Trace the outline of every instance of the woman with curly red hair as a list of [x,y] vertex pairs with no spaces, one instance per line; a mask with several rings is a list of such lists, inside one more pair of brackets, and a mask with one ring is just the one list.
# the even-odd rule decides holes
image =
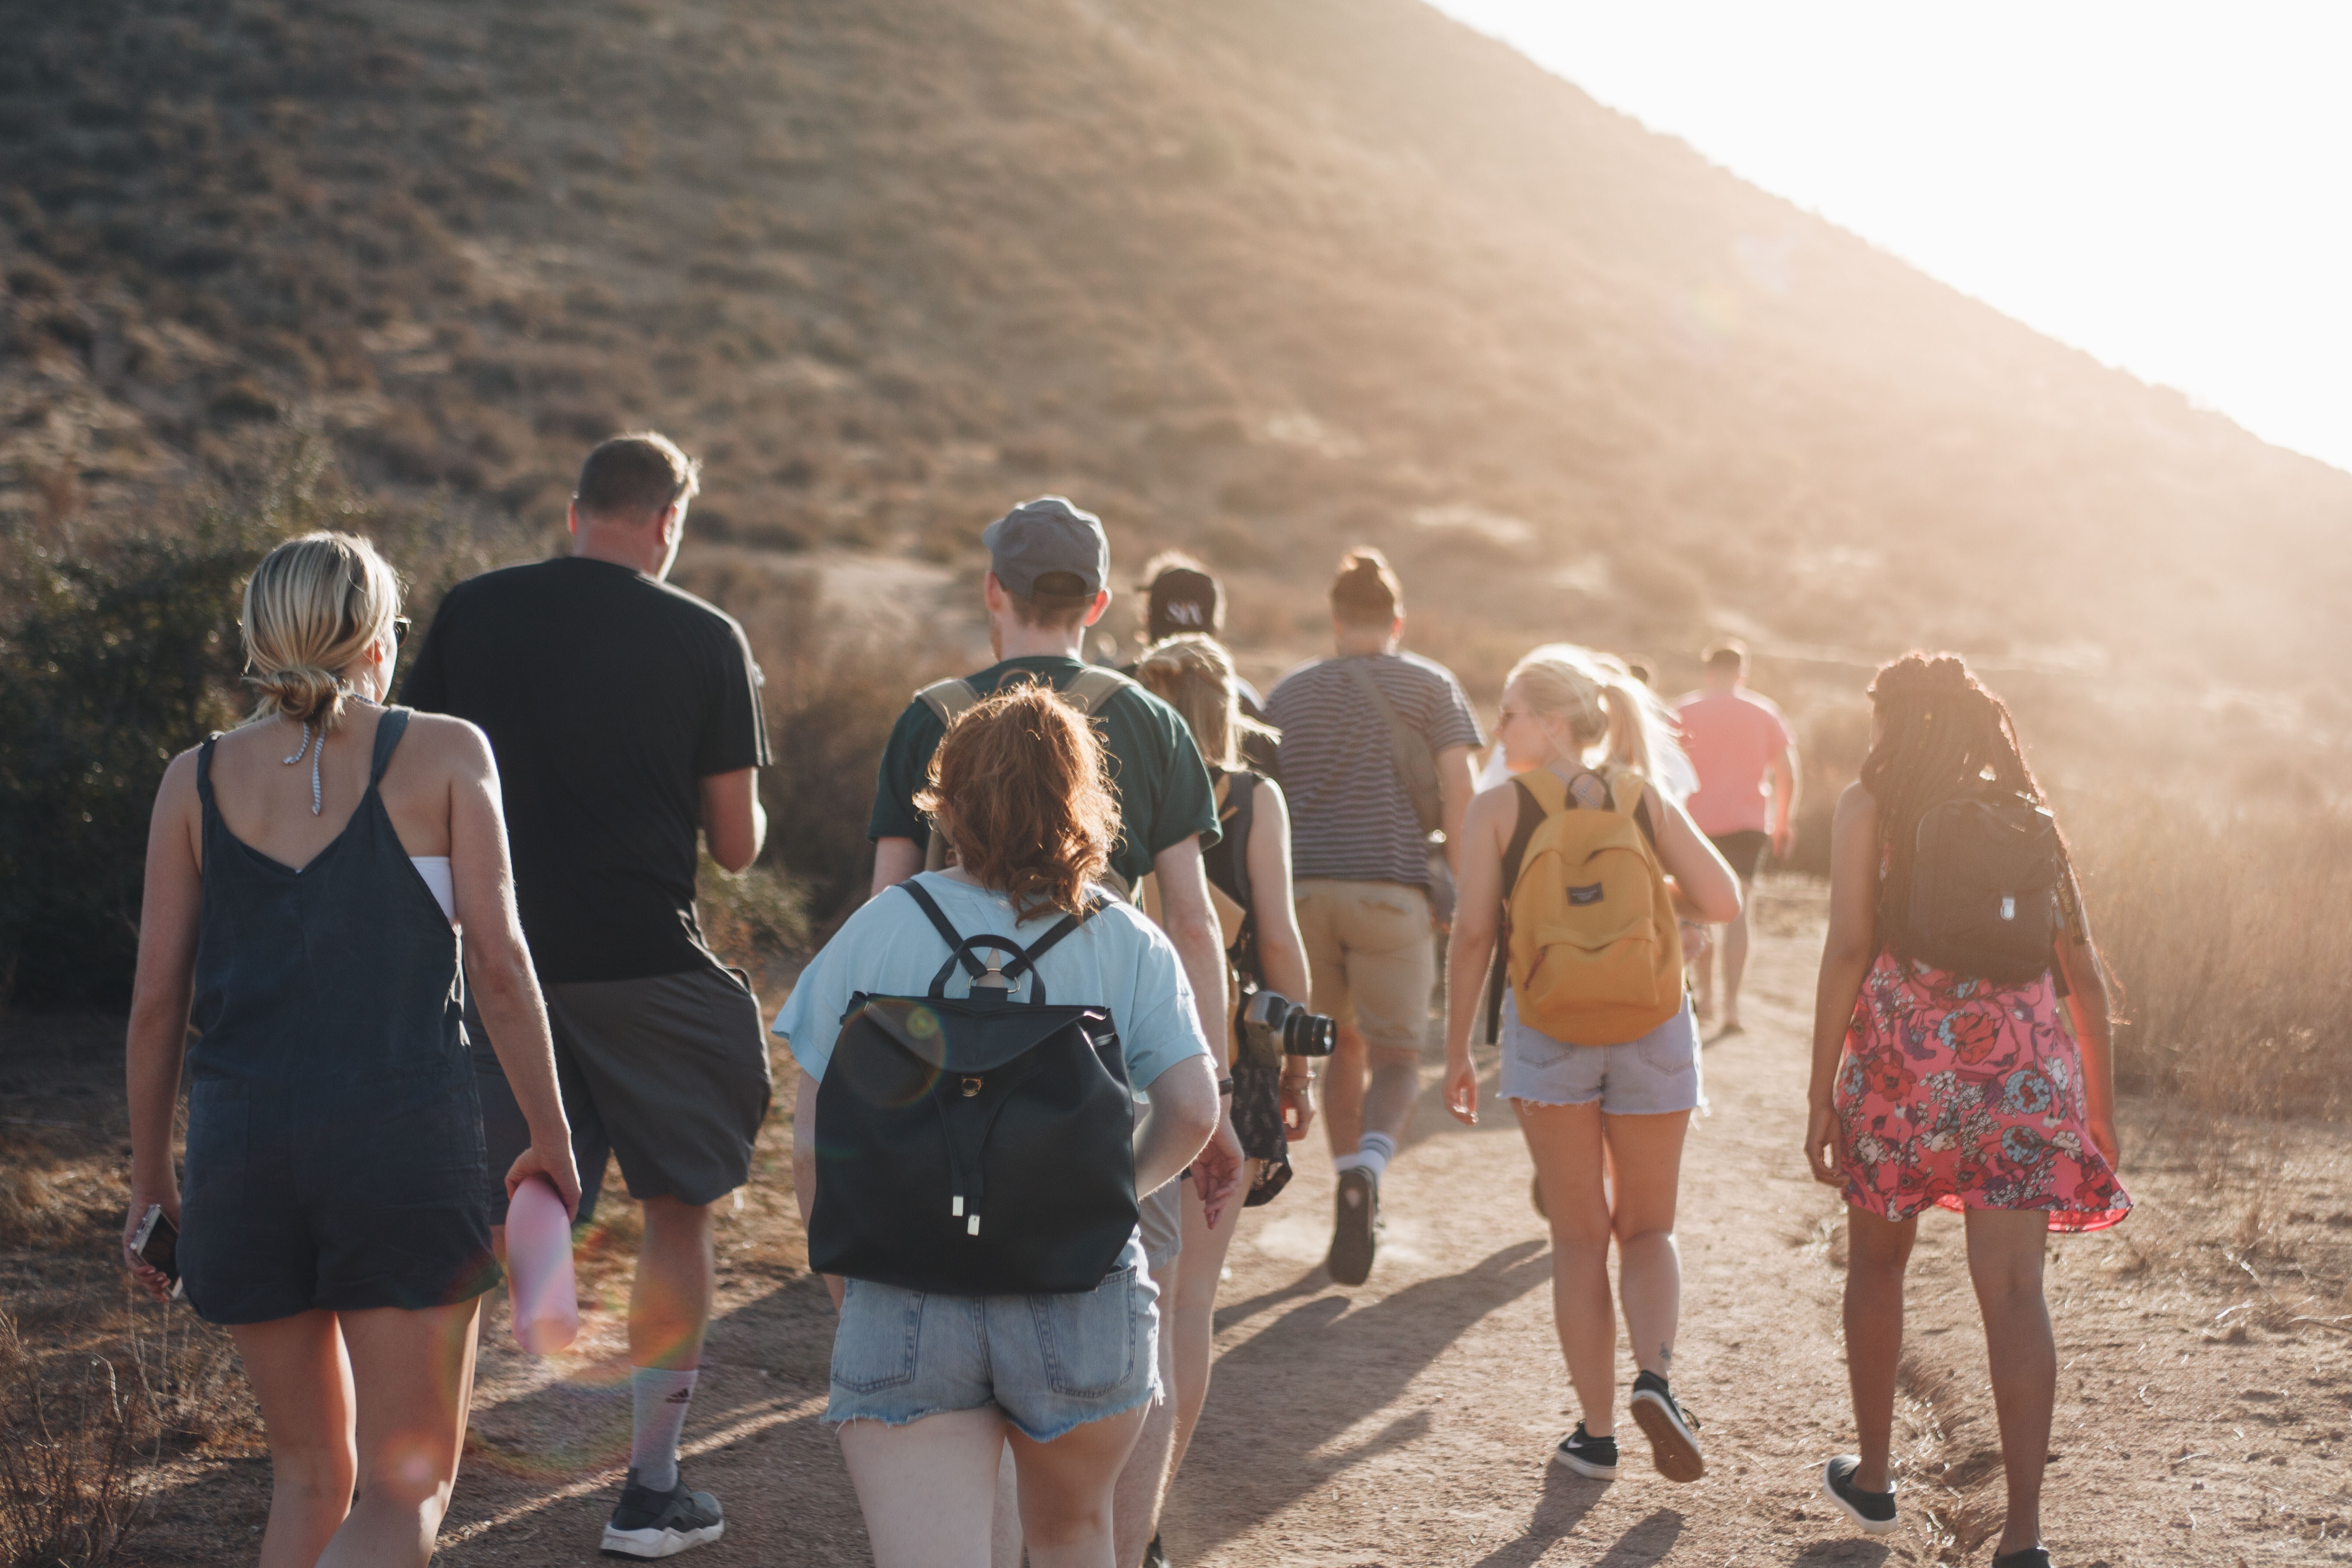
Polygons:
[[[1103,747],[1084,715],[1047,686],[1019,685],[983,700],[953,721],[932,756],[929,784],[916,802],[955,848],[957,864],[879,894],[855,913],[803,973],[774,1025],[801,1067],[794,1129],[795,1185],[804,1224],[831,1173],[817,1142],[817,1103],[845,1018],[868,997],[924,994],[949,948],[922,903],[927,899],[959,932],[998,934],[1027,950],[1021,966],[1056,1002],[1104,1007],[1114,1022],[1129,1084],[1147,1094],[1150,1108],[1134,1131],[1134,1192],[1139,1196],[1165,1184],[1199,1156],[1220,1119],[1220,1085],[1181,963],[1170,940],[1132,905],[1105,897],[1099,887],[1118,827]],[[919,1568],[988,1561],[1001,1453],[1011,1443],[1028,1559],[1039,1568],[1112,1568],[1112,1489],[1152,1403],[1162,1396],[1157,1346],[1161,1317],[1139,1233],[1131,1233],[1110,1271],[1091,1291],[1045,1295],[951,1295],[860,1279],[829,1279],[839,1311],[825,1422],[835,1426],[881,1568]],[[1237,1171],[1228,1170],[1202,1191],[1212,1224],[1234,1194]],[[1126,1096],[1113,1113],[1127,1126]],[[1069,916],[1073,929],[1045,942]]]
[[1832,831],[1831,920],[1818,983],[1807,1154],[1817,1181],[1841,1188],[1847,1202],[1850,1249],[1843,1322],[1861,1454],[1830,1459],[1822,1485],[1841,1510],[1868,1533],[1890,1531],[1898,1522],[1889,1460],[1893,1406],[1902,1337],[1904,1277],[1920,1212],[1937,1205],[1964,1214],[1970,1273],[1985,1324],[2009,1493],[1994,1568],[2049,1568],[2039,1531],[2039,1496],[2055,1391],[2056,1354],[2041,1279],[2047,1233],[2102,1229],[2122,1220],[2131,1202],[2117,1180],[2107,991],[2063,838],[2024,759],[2010,711],[1953,657],[1909,654],[1881,669],[1872,686],[1874,737],[1858,781],[1840,799]]

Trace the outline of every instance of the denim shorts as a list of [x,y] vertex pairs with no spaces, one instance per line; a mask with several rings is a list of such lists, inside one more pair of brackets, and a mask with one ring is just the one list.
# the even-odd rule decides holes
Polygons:
[[1050,1442],[1086,1423],[1117,1415],[1159,1397],[1157,1294],[1138,1241],[1131,1239],[1117,1266],[1093,1291],[1069,1294],[971,1296],[920,1292],[855,1279],[847,1280],[833,1351],[826,1426],[867,1419],[898,1426],[937,1414],[996,1405],[1011,1425],[1034,1442]]
[[1595,1047],[1561,1042],[1517,1021],[1514,998],[1507,994],[1502,1005],[1500,1095],[1506,1099],[1546,1105],[1579,1105],[1599,1100],[1603,1113],[1635,1115],[1669,1113],[1701,1109],[1705,1106],[1698,1035],[1688,998],[1677,1015],[1646,1036],[1621,1045]]

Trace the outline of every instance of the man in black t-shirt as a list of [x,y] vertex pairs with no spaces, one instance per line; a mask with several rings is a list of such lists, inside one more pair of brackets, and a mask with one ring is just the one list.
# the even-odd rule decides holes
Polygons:
[[[629,1320],[635,1420],[631,1471],[602,1544],[608,1552],[655,1558],[717,1539],[724,1526],[715,1499],[686,1489],[677,1474],[677,1444],[697,1375],[713,1289],[710,1205],[743,1184],[772,1089],[761,1016],[748,984],[709,952],[696,920],[697,834],[719,867],[740,873],[757,857],[765,833],[755,773],[769,759],[760,699],[761,675],[739,625],[713,606],[666,583],[697,483],[695,464],[664,437],[614,437],[589,454],[571,508],[572,555],[474,577],[446,595],[402,692],[407,704],[470,720],[489,736],[501,781],[520,918],[545,996],[583,1191],[578,1220],[592,1217],[609,1152],[643,1208],[644,1234]],[[495,1058],[470,1013],[497,1219],[505,1217],[503,1174],[529,1139]]]

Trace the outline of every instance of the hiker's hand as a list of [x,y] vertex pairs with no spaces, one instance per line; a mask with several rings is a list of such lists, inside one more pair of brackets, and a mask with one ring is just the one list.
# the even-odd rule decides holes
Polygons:
[[1840,1121],[1833,1107],[1816,1104],[1811,1110],[1804,1150],[1814,1178],[1825,1185],[1843,1186],[1843,1177],[1840,1170]]
[[1244,1166],[1243,1150],[1232,1121],[1228,1104],[1212,1138],[1192,1163],[1192,1178],[1202,1203],[1204,1223],[1213,1230],[1225,1207],[1240,1187]]
[[133,1189],[121,1239],[125,1262],[137,1283],[157,1302],[169,1301],[174,1285],[171,1279],[132,1252],[132,1244],[148,1208],[160,1205],[165,1216],[176,1228],[180,1224],[181,1201],[175,1187],[152,1193]]
[[549,1144],[535,1142],[518,1156],[506,1176],[506,1189],[509,1200],[524,1181],[535,1174],[545,1175],[563,1203],[568,1216],[576,1219],[582,1194],[581,1184],[567,1132],[563,1142]]
[[2089,1120],[2088,1130],[2094,1145],[2107,1163],[2112,1172],[2120,1170],[2119,1145],[2112,1119],[2107,1117],[2095,1117]]
[[1444,1091],[1445,1107],[1457,1120],[1468,1125],[1476,1125],[1478,1094],[1477,1075],[1475,1064],[1465,1047],[1458,1058],[1449,1052]]
[[1315,1079],[1310,1076],[1294,1079],[1286,1076],[1279,1083],[1279,1098],[1287,1142],[1296,1142],[1304,1140],[1316,1117]]

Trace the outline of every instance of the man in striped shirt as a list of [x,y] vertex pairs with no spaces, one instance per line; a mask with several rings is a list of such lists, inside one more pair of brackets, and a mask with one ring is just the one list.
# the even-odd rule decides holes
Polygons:
[[1420,1093],[1419,1063],[1437,975],[1428,830],[1395,759],[1400,727],[1433,758],[1449,862],[1473,789],[1468,753],[1483,742],[1475,715],[1453,674],[1433,661],[1397,651],[1403,623],[1401,585],[1379,552],[1362,547],[1346,556],[1331,591],[1337,657],[1302,666],[1276,687],[1267,704],[1280,731],[1279,776],[1291,803],[1296,902],[1311,970],[1314,1011],[1338,1019],[1338,1047],[1327,1074],[1326,1128],[1339,1178],[1335,1234],[1327,1266],[1335,1281],[1354,1286],[1368,1278],[1378,1240],[1380,1183]]

